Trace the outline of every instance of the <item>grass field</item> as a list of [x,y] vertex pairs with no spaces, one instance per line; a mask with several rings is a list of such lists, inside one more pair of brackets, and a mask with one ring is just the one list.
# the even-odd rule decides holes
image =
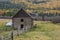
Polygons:
[[[54,24],[48,21],[49,22],[45,21],[34,21],[35,27],[31,29],[31,30],[27,32],[22,34],[19,36],[14,37],[14,40],[60,40],[60,24]],[[0,19],[0,35],[1,33],[10,32],[8,31],[4,31],[6,30],[6,26],[4,25],[8,22],[12,20],[7,19],[9,20],[5,19]],[[9,27],[9,29],[10,29],[10,28]],[[2,32],[2,30],[3,30],[3,31]]]
[[14,37],[14,40],[60,40],[60,24],[54,24],[50,22],[46,22],[45,20],[45,22],[41,21],[35,21],[34,24],[36,24],[35,28],[33,28],[29,31],[20,35],[21,36]]
[[[0,19],[0,34],[5,31],[6,33],[7,26],[6,28],[6,23],[12,20],[8,19]],[[9,27],[8,29],[10,29]]]

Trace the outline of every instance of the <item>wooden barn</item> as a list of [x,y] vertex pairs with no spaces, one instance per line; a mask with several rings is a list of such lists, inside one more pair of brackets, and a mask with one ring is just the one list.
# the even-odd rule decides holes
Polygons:
[[24,9],[20,9],[12,18],[13,27],[18,30],[21,31],[26,31],[32,28],[33,26],[33,20],[31,16],[30,14],[29,16],[29,12],[28,14]]

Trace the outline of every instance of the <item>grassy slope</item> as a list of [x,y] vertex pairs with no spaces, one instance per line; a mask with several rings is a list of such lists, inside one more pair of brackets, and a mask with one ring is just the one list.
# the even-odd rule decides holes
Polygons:
[[[6,26],[5,24],[10,21],[12,20],[6,19],[0,19],[0,34],[5,31],[6,33]],[[10,30],[12,28],[8,28],[7,30]]]
[[15,40],[60,40],[60,33],[59,35],[60,31],[60,25],[58,24],[54,24],[50,22],[35,22],[36,26],[36,28],[31,29],[31,31],[21,34],[18,38],[18,36],[13,39]]
[[[27,2],[26,0],[23,0],[21,1],[21,0],[18,1],[18,0],[16,1],[16,3],[23,2],[23,3],[28,5],[28,8],[30,8],[31,10],[28,9],[28,12],[38,12],[38,13],[43,11],[45,13],[47,11],[48,13],[56,13],[57,12],[57,13],[60,13],[60,10],[57,9],[58,8],[60,7],[60,4],[59,4],[60,3],[60,0],[49,0],[49,2],[46,3],[33,4],[33,2]],[[53,11],[52,9],[54,9]],[[33,10],[33,9],[35,9]],[[13,1],[14,2],[14,1]],[[55,9],[54,8],[55,8]],[[56,10],[57,9],[57,10]]]
[[[28,12],[33,13],[31,12],[42,13],[40,12],[47,13],[45,12],[52,13],[57,13],[55,12],[60,13],[60,0],[49,0],[49,2],[45,3],[33,4],[33,2],[28,2],[25,0],[12,0],[11,3],[14,4],[18,4],[23,7],[24,8],[26,8]],[[2,12],[0,14],[3,14],[4,12],[8,13],[6,12],[10,12],[14,13],[16,11],[13,11],[18,9],[16,8],[17,9],[12,8],[12,9],[5,10],[1,10],[0,8],[0,12]],[[8,5],[10,6],[11,5],[9,4],[5,6],[9,6]],[[22,4],[23,5],[21,5],[21,4]],[[27,6],[24,6],[25,5]]]

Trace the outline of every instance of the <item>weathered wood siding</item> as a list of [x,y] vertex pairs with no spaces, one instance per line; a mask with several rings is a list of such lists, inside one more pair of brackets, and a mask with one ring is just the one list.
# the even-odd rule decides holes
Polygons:
[[[23,24],[24,26],[24,28],[22,30],[25,31],[26,31],[33,27],[33,20],[31,18],[27,17],[28,18],[22,17],[24,18],[13,18],[13,23],[14,27],[18,29],[19,30],[21,30],[21,27],[20,29],[21,26],[19,25]],[[21,19],[24,19],[24,22],[21,22]]]

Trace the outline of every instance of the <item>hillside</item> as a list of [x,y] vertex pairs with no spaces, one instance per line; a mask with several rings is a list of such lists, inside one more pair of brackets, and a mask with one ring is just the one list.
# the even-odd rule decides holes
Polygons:
[[0,0],[0,2],[3,1],[10,1],[8,0]]
[[41,12],[46,13],[46,12],[49,13],[60,13],[60,3],[59,5],[60,1],[60,0],[21,0],[23,1],[19,0],[13,1],[15,0],[12,1],[15,2],[17,4],[19,4],[21,1],[22,3],[27,5],[27,9],[29,10],[26,11],[30,12],[41,13]]
[[12,0],[6,1],[8,0],[4,1],[4,0],[1,2],[0,0],[0,6],[1,4],[0,9],[0,10],[6,12],[4,13],[8,13],[5,11],[10,10],[7,12],[15,13],[21,8],[23,8],[27,11],[31,13],[51,13],[55,14],[56,13],[60,13],[60,3],[59,5],[60,1],[60,0]]
[[50,22],[45,22],[47,21],[43,22],[45,21],[35,21],[36,27],[37,28],[34,28],[27,32],[22,34],[21,35],[14,38],[14,40],[60,40],[60,26],[59,28],[60,24],[54,24]]

